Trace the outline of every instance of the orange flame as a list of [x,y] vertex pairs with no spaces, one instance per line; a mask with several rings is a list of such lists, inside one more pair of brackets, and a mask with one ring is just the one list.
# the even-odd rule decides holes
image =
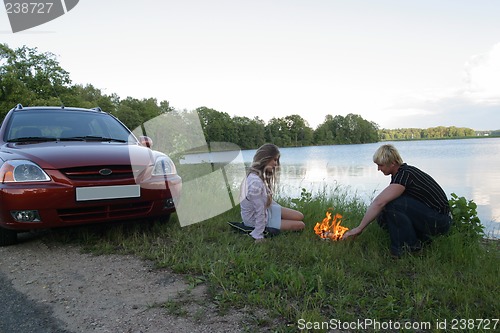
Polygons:
[[344,233],[349,230],[349,228],[341,226],[341,221],[342,215],[336,213],[332,222],[332,214],[330,211],[326,211],[326,216],[321,223],[318,222],[314,228],[315,233],[323,239],[330,239],[335,241],[341,239]]

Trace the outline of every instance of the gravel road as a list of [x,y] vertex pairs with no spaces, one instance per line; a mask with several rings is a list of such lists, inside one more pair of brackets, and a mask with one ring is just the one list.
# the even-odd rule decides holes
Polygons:
[[28,299],[25,295],[13,288],[12,283],[4,274],[0,274],[0,293],[2,301],[0,305],[1,320],[0,321],[0,333],[36,333],[40,332],[61,333],[71,333],[61,328],[65,325],[53,317],[51,308],[45,305],[36,303],[35,301]]
[[[207,300],[204,285],[191,287],[184,278],[165,269],[154,269],[151,263],[132,256],[114,255],[106,255],[98,256],[82,253],[77,246],[69,245],[49,246],[38,238],[24,240],[16,246],[0,247],[0,329],[0,333],[78,333],[83,332],[116,333],[215,332],[245,332],[262,331],[262,328],[251,327],[251,321],[255,322],[255,314],[240,310],[221,315],[217,311],[216,306]],[[168,302],[178,307],[179,312],[173,313],[162,305]]]

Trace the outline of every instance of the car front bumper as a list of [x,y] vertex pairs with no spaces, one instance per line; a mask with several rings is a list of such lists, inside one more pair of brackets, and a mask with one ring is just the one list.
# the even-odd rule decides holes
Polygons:
[[[124,197],[117,198],[77,200],[77,189],[73,185],[58,183],[0,184],[0,227],[19,231],[69,226],[74,225],[98,223],[110,221],[140,219],[158,217],[167,215],[175,211],[175,203],[179,200],[182,187],[182,179],[176,175],[170,175],[166,178],[160,177],[139,184],[139,196],[130,198]],[[14,218],[15,212],[34,212],[38,215],[35,221],[19,221]],[[134,184],[116,184],[107,184],[114,187],[114,192],[122,186],[129,186]]]

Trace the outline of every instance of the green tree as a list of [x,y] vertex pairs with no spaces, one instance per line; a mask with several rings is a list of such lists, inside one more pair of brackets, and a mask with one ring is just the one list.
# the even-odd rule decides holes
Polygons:
[[246,117],[233,117],[233,121],[236,131],[237,135],[237,139],[236,144],[243,149],[250,149],[258,147],[265,143],[265,126],[263,121],[257,117],[253,119]]
[[114,115],[130,129],[134,129],[140,126],[143,122],[138,112],[131,107],[131,106],[124,104],[120,104],[116,109]]
[[221,112],[205,107],[201,107],[196,109],[201,122],[202,128],[207,142],[222,142],[237,143],[239,141],[238,137],[234,123],[229,114]]
[[5,116],[6,112],[17,104],[20,103],[24,105],[60,105],[65,103],[60,97],[64,95],[70,87],[71,82],[69,73],[62,68],[52,53],[39,53],[37,49],[24,46],[14,50],[9,48],[7,44],[0,44],[0,117]]
[[325,117],[325,121],[319,125],[315,132],[314,143],[319,144],[353,144],[377,142],[379,141],[378,125],[373,122],[370,122],[355,114],[348,114],[347,116],[335,115],[337,116],[328,115]]
[[168,101],[165,100],[160,102],[160,110],[162,113],[171,112],[175,111],[175,109],[171,106],[170,105],[169,101]]
[[330,127],[330,123],[331,123],[333,119],[333,115],[326,115],[325,118],[324,122],[318,126],[314,132],[313,143],[319,145],[329,145],[334,144],[334,138],[333,133]]
[[313,135],[313,131],[309,126],[306,120],[305,120],[299,115],[295,114],[293,115],[287,116],[283,119],[286,125],[286,128],[288,131],[292,146],[306,146],[311,144]]
[[406,140],[429,139],[450,138],[461,137],[474,136],[477,134],[473,129],[460,127],[458,128],[454,126],[449,127],[439,126],[425,129],[411,128],[387,129],[383,129],[379,130],[379,137],[383,140]]
[[93,85],[89,84],[85,86],[79,85],[73,85],[62,95],[65,105],[78,107],[89,108],[100,107],[104,111],[109,112],[115,114],[119,99],[116,95],[109,96],[102,94],[101,90],[96,88]]
[[[119,101],[119,107],[126,106],[138,115],[138,118],[134,117],[134,119],[139,119],[139,124],[143,123],[160,115],[162,112],[160,108],[157,103],[156,99],[152,98],[140,100],[132,97],[127,97],[126,99]],[[134,128],[139,125],[134,123],[129,123],[126,121],[123,122],[130,128]],[[119,113],[117,113],[118,118],[123,121]]]
[[287,121],[283,118],[272,118],[266,126],[266,141],[273,143],[281,147],[287,147],[292,145],[292,141],[288,127]]

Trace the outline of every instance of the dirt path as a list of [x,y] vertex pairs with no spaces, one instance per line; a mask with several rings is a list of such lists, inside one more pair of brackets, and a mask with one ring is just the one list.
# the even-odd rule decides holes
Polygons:
[[[186,283],[185,279],[166,270],[154,270],[151,264],[132,256],[110,255],[96,256],[89,254],[82,254],[77,247],[68,245],[50,247],[39,240],[29,240],[14,246],[0,247],[0,274],[11,282],[14,289],[25,295],[27,299],[39,305],[47,307],[62,330],[78,333],[83,332],[138,333],[193,332],[236,332],[255,331],[246,325],[250,316],[242,311],[235,311],[223,316],[217,314],[215,306],[206,300],[204,286],[192,288]],[[170,302],[178,311],[176,315],[159,305]],[[0,295],[3,303],[6,296]]]

